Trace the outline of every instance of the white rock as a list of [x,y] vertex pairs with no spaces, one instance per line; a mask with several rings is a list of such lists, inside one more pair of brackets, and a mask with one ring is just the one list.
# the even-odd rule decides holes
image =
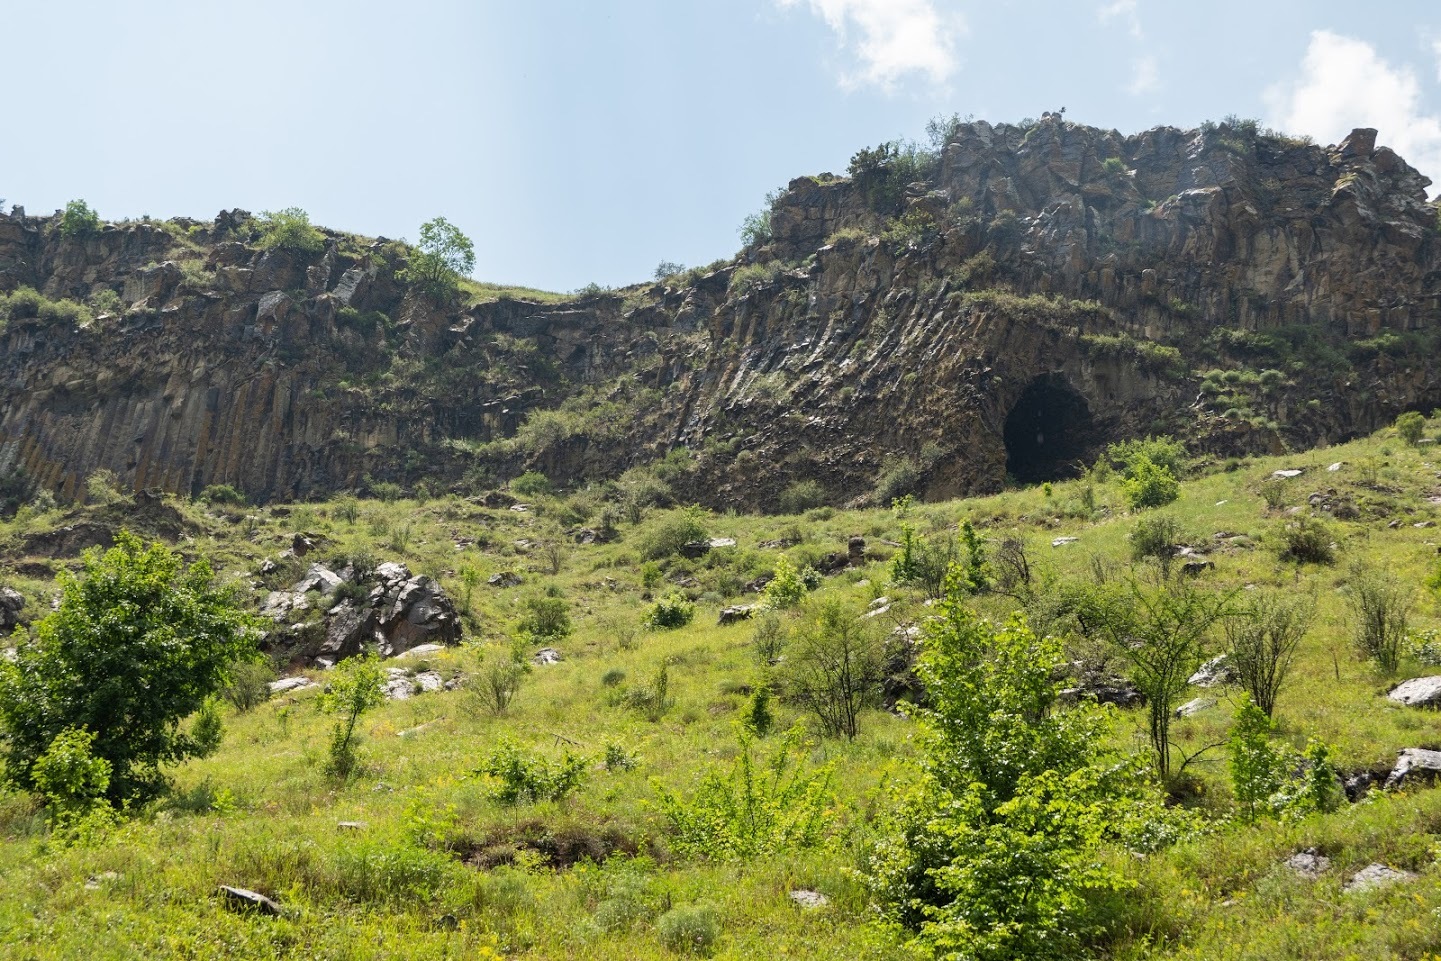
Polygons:
[[533,662],[538,665],[553,665],[559,663],[563,660],[562,654],[555,648],[548,647],[537,651],[533,658]]
[[1078,541],[1078,537],[1058,537],[1052,541],[1052,548],[1058,548]]
[[1342,469],[1344,462],[1335,462],[1327,467],[1326,470],[1333,473],[1338,472]]
[[1414,775],[1420,779],[1434,779],[1441,775],[1441,752],[1430,750],[1413,748],[1403,750],[1399,753],[1397,761],[1385,783],[1387,789],[1397,787]]
[[1355,874],[1342,889],[1346,893],[1358,893],[1383,888],[1398,883],[1414,880],[1417,876],[1410,872],[1396,869],[1377,863],[1373,863]]
[[1178,718],[1187,718],[1216,705],[1216,700],[1212,698],[1196,698],[1176,708],[1174,714]]
[[1280,479],[1290,479],[1300,476],[1304,473],[1304,469],[1281,469],[1273,472],[1272,477]]
[[718,537],[709,539],[709,546],[713,549],[729,548],[737,546],[737,542],[734,538],[724,537]]
[[1318,853],[1313,848],[1293,855],[1284,862],[1285,866],[1298,875],[1308,878],[1315,879],[1330,868],[1330,859]]
[[829,905],[829,898],[823,894],[812,890],[800,889],[789,892],[789,896],[801,909],[818,909]]
[[1428,676],[1409,679],[1400,683],[1387,693],[1388,700],[1409,706],[1426,707],[1441,706],[1441,676]]
[[424,656],[440,652],[445,650],[444,646],[439,644],[422,644],[396,655],[397,659],[403,658]]
[[306,676],[293,676],[269,682],[268,686],[272,695],[305,689],[317,685]]

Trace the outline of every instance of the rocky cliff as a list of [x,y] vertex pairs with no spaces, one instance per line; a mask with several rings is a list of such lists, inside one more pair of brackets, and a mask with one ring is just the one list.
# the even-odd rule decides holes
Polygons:
[[735,260],[645,286],[542,303],[473,293],[464,304],[439,307],[403,282],[404,245],[331,233],[314,254],[261,249],[249,215],[227,212],[212,222],[116,223],[82,239],[61,236],[55,219],[0,215],[0,292],[33,286],[40,298],[11,298],[0,342],[0,474],[14,467],[64,497],[83,497],[85,476],[105,467],[129,485],[193,493],[229,483],[257,499],[303,496],[384,483],[481,486],[536,468],[563,484],[610,478],[682,447],[690,453],[673,478],[682,496],[716,505],[772,505],[790,483],[814,479],[835,502],[868,496],[880,475],[903,475],[920,493],[938,497],[1065,475],[1112,439],[1165,430],[1219,455],[1332,441],[1376,428],[1403,410],[1441,406],[1441,375],[1431,361],[1441,335],[1441,246],[1425,179],[1363,129],[1329,149],[1239,126],[1152,130],[1131,137],[1048,118],[1030,126],[960,124],[938,152],[881,149],[858,154],[848,177],[798,178],[771,207],[769,231]]

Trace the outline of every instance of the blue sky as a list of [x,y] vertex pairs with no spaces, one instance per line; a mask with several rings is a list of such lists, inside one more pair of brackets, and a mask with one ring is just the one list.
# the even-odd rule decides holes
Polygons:
[[843,170],[855,149],[899,136],[922,137],[927,118],[953,113],[1001,122],[1066,107],[1068,119],[1131,132],[1159,124],[1186,126],[1233,113],[1334,143],[1355,125],[1374,126],[1415,165],[1441,183],[1441,7],[1430,0],[1389,0],[1365,8],[1330,0],[1031,0],[539,0],[505,3],[488,0],[256,0],[235,4],[172,0],[6,0],[0,196],[37,214],[83,197],[108,219],[146,215],[210,218],[223,208],[305,207],[317,223],[374,235],[415,238],[420,222],[443,214],[475,239],[479,278],[568,291],[593,281],[614,286],[647,278],[661,259],[697,265],[734,253],[740,221],[794,175]]

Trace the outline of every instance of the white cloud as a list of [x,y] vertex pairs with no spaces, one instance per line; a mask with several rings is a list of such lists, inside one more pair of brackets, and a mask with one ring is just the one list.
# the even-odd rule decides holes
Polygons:
[[1138,12],[1138,0],[1113,0],[1103,4],[1098,10],[1098,17],[1103,23],[1120,17],[1127,23],[1129,31],[1133,37],[1139,40],[1144,38]]
[[1437,67],[1437,80],[1441,83],[1441,37],[1432,42],[1432,52],[1436,57],[1438,62]]
[[1157,58],[1153,55],[1147,55],[1137,58],[1133,63],[1133,73],[1131,82],[1126,88],[1129,93],[1138,96],[1156,89],[1159,85],[1159,64]]
[[1337,143],[1356,127],[1376,127],[1380,141],[1393,148],[1420,171],[1434,178],[1441,178],[1441,117],[1424,111],[1416,72],[1409,66],[1394,66],[1379,56],[1373,45],[1327,31],[1314,31],[1297,80],[1273,86],[1264,93],[1272,124],[1286,131],[1311,135],[1323,143]]
[[966,28],[959,15],[942,15],[930,0],[777,0],[780,6],[788,8],[805,3],[812,12],[820,16],[837,36],[842,47],[858,59],[859,70],[841,76],[845,86],[875,85],[890,90],[902,76],[911,73],[923,73],[934,84],[943,84],[960,65],[955,50],[955,40]]

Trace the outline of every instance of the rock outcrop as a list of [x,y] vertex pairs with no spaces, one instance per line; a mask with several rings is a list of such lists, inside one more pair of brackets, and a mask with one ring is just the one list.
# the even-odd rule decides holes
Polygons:
[[[60,497],[84,498],[86,475],[106,467],[128,485],[191,494],[226,483],[259,500],[323,494],[375,481],[458,483],[482,456],[501,475],[537,468],[561,483],[608,477],[682,446],[697,452],[694,469],[674,483],[681,498],[716,505],[772,506],[790,483],[813,480],[836,502],[868,495],[885,469],[908,462],[927,497],[996,490],[1009,474],[1026,481],[1063,476],[1109,441],[1160,430],[1187,436],[1200,448],[1226,454],[1342,440],[1385,424],[1402,410],[1441,407],[1441,370],[1427,360],[1441,342],[1441,248],[1425,179],[1365,129],[1328,148],[1225,124],[1192,131],[1163,127],[1128,137],[1050,117],[1030,126],[963,123],[914,181],[876,189],[887,168],[794,181],[771,209],[772,239],[731,263],[660,284],[542,304],[504,298],[443,310],[403,283],[404,246],[332,234],[315,254],[260,249],[252,218],[234,210],[207,222],[111,224],[88,238],[60,238],[55,219],[0,215],[0,292],[30,284],[51,300],[92,298],[101,316],[81,325],[56,312],[14,308],[0,337],[0,475],[17,466]],[[561,430],[516,432],[582,391],[594,416]],[[1242,371],[1240,386],[1205,376],[1210,369]]]

